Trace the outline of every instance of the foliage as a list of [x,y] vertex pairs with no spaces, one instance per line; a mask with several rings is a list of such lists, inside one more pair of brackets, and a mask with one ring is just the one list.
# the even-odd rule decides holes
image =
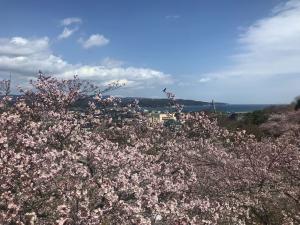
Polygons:
[[[81,81],[76,77],[72,80],[60,80],[42,75],[32,84],[34,89],[27,91],[8,107],[9,98],[4,97],[1,101],[0,130],[0,224],[57,224],[61,225],[74,224],[186,224],[300,224],[300,180],[299,127],[277,138],[259,140],[243,131],[229,131],[219,126],[216,120],[203,113],[186,114],[181,117],[181,129],[170,129],[160,124],[150,125],[145,117],[140,113],[136,104],[120,107],[119,101],[112,97],[103,98],[100,91],[91,84]],[[96,94],[87,111],[82,113],[69,110],[73,102],[86,96],[91,93]],[[117,124],[107,112],[111,107],[119,113],[135,112],[135,116],[128,120]],[[173,105],[179,110],[171,94]]]
[[296,111],[300,109],[300,97],[297,97],[295,101],[295,109]]
[[245,123],[259,125],[267,121],[268,117],[268,116],[265,111],[261,110],[259,110],[249,113],[247,113],[244,118]]
[[233,115],[237,118],[232,119],[231,117],[226,114],[217,114],[218,123],[221,127],[225,127],[227,129],[231,131],[234,131],[238,129],[241,130],[246,130],[248,134],[252,134],[256,136],[256,138],[260,139],[266,136],[266,134],[260,129],[259,125],[260,125],[268,120],[269,114],[264,110],[258,110],[260,111],[248,112],[250,113],[240,114],[242,115],[237,114]]

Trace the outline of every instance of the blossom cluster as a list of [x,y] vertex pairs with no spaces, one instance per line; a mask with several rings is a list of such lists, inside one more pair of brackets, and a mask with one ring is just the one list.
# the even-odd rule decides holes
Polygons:
[[[184,114],[180,116],[181,127],[175,130],[160,124],[149,124],[135,102],[127,106],[121,106],[118,99],[110,97],[103,97],[96,87],[75,77],[73,80],[59,80],[41,75],[35,82],[31,82],[32,90],[23,91],[23,95],[12,101],[5,98],[1,99],[0,121],[0,223],[5,225],[14,224],[22,225],[49,224],[65,225],[70,224],[138,224],[143,225],[175,224],[180,225],[201,224],[300,224],[300,131],[299,126],[287,134],[276,138],[267,138],[258,141],[254,136],[241,130],[231,132],[219,126],[216,120],[203,113]],[[84,113],[72,110],[72,104],[92,93],[96,94]],[[135,111],[135,116],[125,121],[115,121],[110,113],[113,109],[114,114]]]

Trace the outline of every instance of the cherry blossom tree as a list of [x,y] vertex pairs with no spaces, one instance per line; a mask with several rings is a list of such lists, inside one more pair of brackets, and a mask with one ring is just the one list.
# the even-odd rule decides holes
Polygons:
[[[23,94],[16,100],[5,106],[4,102],[8,100],[4,97],[1,101],[0,130],[0,224],[22,224],[26,225],[43,224],[56,224],[60,225],[75,224],[176,224],[180,225],[199,224],[300,224],[300,218],[300,132],[299,127],[276,138],[268,138],[258,141],[253,135],[240,131],[231,132],[218,126],[217,121],[203,113],[182,114],[180,119],[181,125],[180,129],[170,129],[160,124],[150,124],[139,108],[137,102],[123,106],[118,98],[103,96],[103,91],[91,84],[76,77],[71,80],[61,80],[41,74],[36,81],[31,82],[32,90],[21,90]],[[82,112],[72,110],[72,103],[89,96],[88,109]],[[128,120],[115,121],[113,115],[126,116],[129,112],[133,115]],[[172,105],[176,105],[175,95],[169,94],[172,101]],[[116,89],[119,84],[114,84],[104,91]]]

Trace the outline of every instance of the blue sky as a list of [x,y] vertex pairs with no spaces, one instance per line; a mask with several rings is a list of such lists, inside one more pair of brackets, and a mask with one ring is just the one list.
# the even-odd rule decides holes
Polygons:
[[114,94],[125,96],[163,97],[161,90],[165,87],[176,93],[178,98],[182,98],[208,101],[213,100],[232,103],[289,103],[300,93],[300,0],[228,0],[224,1],[216,0],[155,0],[150,1],[132,0],[118,1],[114,0],[66,1],[34,1],[0,0],[0,77],[5,78],[11,71],[14,83],[23,85],[35,76],[38,70],[64,78],[68,78],[77,73],[81,78],[91,80],[101,86],[116,80],[126,83],[126,86]]

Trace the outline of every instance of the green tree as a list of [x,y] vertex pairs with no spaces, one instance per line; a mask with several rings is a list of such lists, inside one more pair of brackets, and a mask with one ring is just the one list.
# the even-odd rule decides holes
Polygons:
[[296,111],[300,109],[300,96],[296,98],[295,111],[296,109]]

